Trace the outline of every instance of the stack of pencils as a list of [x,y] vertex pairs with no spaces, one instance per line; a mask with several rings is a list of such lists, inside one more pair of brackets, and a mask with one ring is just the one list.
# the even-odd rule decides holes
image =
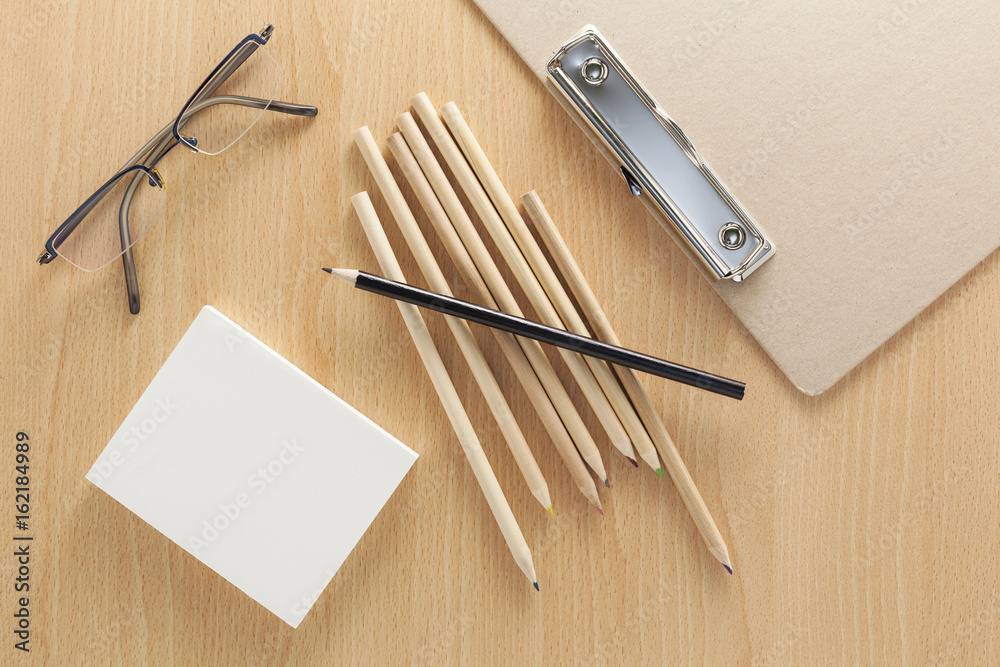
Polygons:
[[[362,126],[353,137],[432,292],[408,285],[367,192],[357,194],[351,199],[385,278],[353,270],[324,269],[359,288],[393,297],[516,563],[538,590],[538,582],[529,548],[417,307],[441,311],[489,406],[530,491],[546,511],[553,513],[548,487],[533,454],[466,320],[488,325],[580,492],[603,515],[603,510],[594,477],[608,487],[608,476],[596,443],[538,341],[554,344],[613,446],[636,467],[640,459],[661,477],[667,470],[712,554],[732,573],[727,546],[634,369],[643,370],[735,398],[742,398],[744,384],[624,349],[538,195],[533,190],[521,198],[526,213],[556,266],[552,266],[454,102],[437,110],[423,92],[411,101],[424,130],[409,112],[396,118],[398,130],[387,142],[401,172],[479,306],[456,299],[370,130]],[[432,148],[432,142],[542,322],[527,321]]]

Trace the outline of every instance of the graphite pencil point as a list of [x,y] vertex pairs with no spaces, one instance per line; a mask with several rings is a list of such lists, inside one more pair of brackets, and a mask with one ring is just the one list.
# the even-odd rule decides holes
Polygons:
[[540,591],[539,586],[537,582],[533,582],[534,587],[536,591]]
[[606,486],[606,487],[610,488],[610,484],[608,478],[605,478],[604,482]]

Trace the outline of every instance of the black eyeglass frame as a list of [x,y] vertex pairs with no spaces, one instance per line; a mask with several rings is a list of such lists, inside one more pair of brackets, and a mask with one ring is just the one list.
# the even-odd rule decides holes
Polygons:
[[134,155],[123,167],[93,194],[57,228],[45,243],[45,248],[36,261],[40,264],[48,264],[59,255],[54,246],[61,243],[77,228],[96,205],[124,178],[131,178],[119,211],[119,231],[123,248],[122,258],[130,313],[137,314],[140,308],[138,280],[132,251],[131,234],[128,224],[128,214],[134,194],[140,183],[145,180],[152,186],[165,190],[165,181],[155,167],[174,147],[182,143],[193,151],[198,152],[196,139],[182,135],[181,130],[194,114],[217,104],[230,104],[300,116],[313,117],[319,112],[316,107],[248,97],[214,94],[257,49],[268,42],[273,32],[273,26],[269,24],[258,33],[252,33],[245,38],[217,65],[189,99],[175,119],[163,128]]

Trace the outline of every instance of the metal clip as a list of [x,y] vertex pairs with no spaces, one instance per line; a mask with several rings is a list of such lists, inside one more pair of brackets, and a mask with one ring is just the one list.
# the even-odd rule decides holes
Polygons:
[[610,159],[615,162],[631,193],[642,198],[663,225],[712,280],[729,279],[739,282],[775,253],[775,246],[744,210],[705,163],[679,126],[654,102],[599,32],[588,25],[580,34],[558,50],[546,66],[549,79],[578,113],[582,121],[602,142]]

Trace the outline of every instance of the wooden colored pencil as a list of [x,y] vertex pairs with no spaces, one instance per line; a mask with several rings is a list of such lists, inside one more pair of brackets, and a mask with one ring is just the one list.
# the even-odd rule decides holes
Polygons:
[[[662,478],[663,474],[658,455],[647,426],[644,425],[637,411],[623,392],[614,375],[614,371],[605,364],[602,368],[612,377],[606,378],[602,386],[609,382],[615,385],[616,405],[626,405],[625,415],[619,412],[621,418],[633,440],[636,450],[641,458]],[[570,329],[576,333],[590,335],[587,327],[576,306],[570,299],[548,261],[543,255],[535,259],[542,264],[547,271],[542,283],[559,297],[555,301],[560,304],[558,308],[564,320],[570,324]],[[528,206],[536,203],[537,198],[524,203],[530,219],[538,213],[538,209]],[[541,254],[532,237],[531,244]],[[628,369],[631,374],[635,376],[631,369]],[[541,205],[540,199],[536,204]]]
[[[444,233],[446,245],[456,253],[460,248],[470,255],[500,310],[519,316],[523,314],[508,286],[433,152],[410,113],[404,113],[396,119],[397,124],[448,215],[453,234]],[[571,435],[582,458],[606,485],[610,486],[599,450],[575,406],[538,343],[532,339],[516,338],[524,353],[558,412],[565,427]],[[437,117],[426,97],[417,96],[413,105],[424,107]],[[435,130],[443,134],[442,145],[449,141],[446,128],[438,120]],[[456,231],[461,242],[449,243],[447,238],[453,238]],[[454,154],[461,160],[456,147],[452,147]]]
[[[573,479],[584,496],[602,512],[599,498],[595,484],[553,405],[515,338],[512,334],[496,329],[491,329],[499,346],[511,365]],[[397,132],[388,138],[387,143],[401,171],[445,245],[462,278],[483,302],[489,307],[496,308],[496,303],[471,257],[463,246],[446,213],[402,135]]]
[[[659,450],[668,472],[711,552],[731,571],[731,563],[725,542],[709,511],[652,402],[634,371],[615,364],[614,368]],[[598,338],[611,344],[621,346],[620,341],[583,274],[537,194],[533,190],[520,198],[542,239],[556,263]]]
[[[438,117],[437,111],[426,107],[429,102],[424,94],[422,101],[419,96],[413,100],[414,106],[459,183],[483,221],[489,233],[543,322],[551,327],[564,328],[562,322],[500,216],[458,147],[452,139]],[[590,368],[581,356],[561,349],[560,353],[609,436],[612,444],[630,460],[634,462],[634,452],[628,435]],[[440,128],[431,126],[440,123]]]
[[[538,579],[534,569],[530,550],[480,444],[474,429],[420,314],[415,306],[397,301],[398,307],[431,380],[453,427],[502,534],[518,566],[538,590]],[[351,200],[383,272],[401,281],[405,278],[384,233],[368,194],[364,192],[354,196]]]
[[[495,418],[515,460],[532,493],[546,511],[552,512],[552,505],[547,483],[487,362],[466,322],[453,317],[445,318]],[[363,126],[354,132],[354,139],[420,267],[432,289],[447,296],[451,296],[449,286],[421,232],[369,129]]]
[[[452,101],[441,108],[441,115],[473,170],[476,174],[547,295],[567,330],[583,336],[590,336],[584,323],[531,234],[507,191],[458,108]],[[585,357],[586,361],[632,441],[639,449],[644,461],[654,470],[659,470],[660,464],[655,449],[642,423],[607,364],[592,357]]]

